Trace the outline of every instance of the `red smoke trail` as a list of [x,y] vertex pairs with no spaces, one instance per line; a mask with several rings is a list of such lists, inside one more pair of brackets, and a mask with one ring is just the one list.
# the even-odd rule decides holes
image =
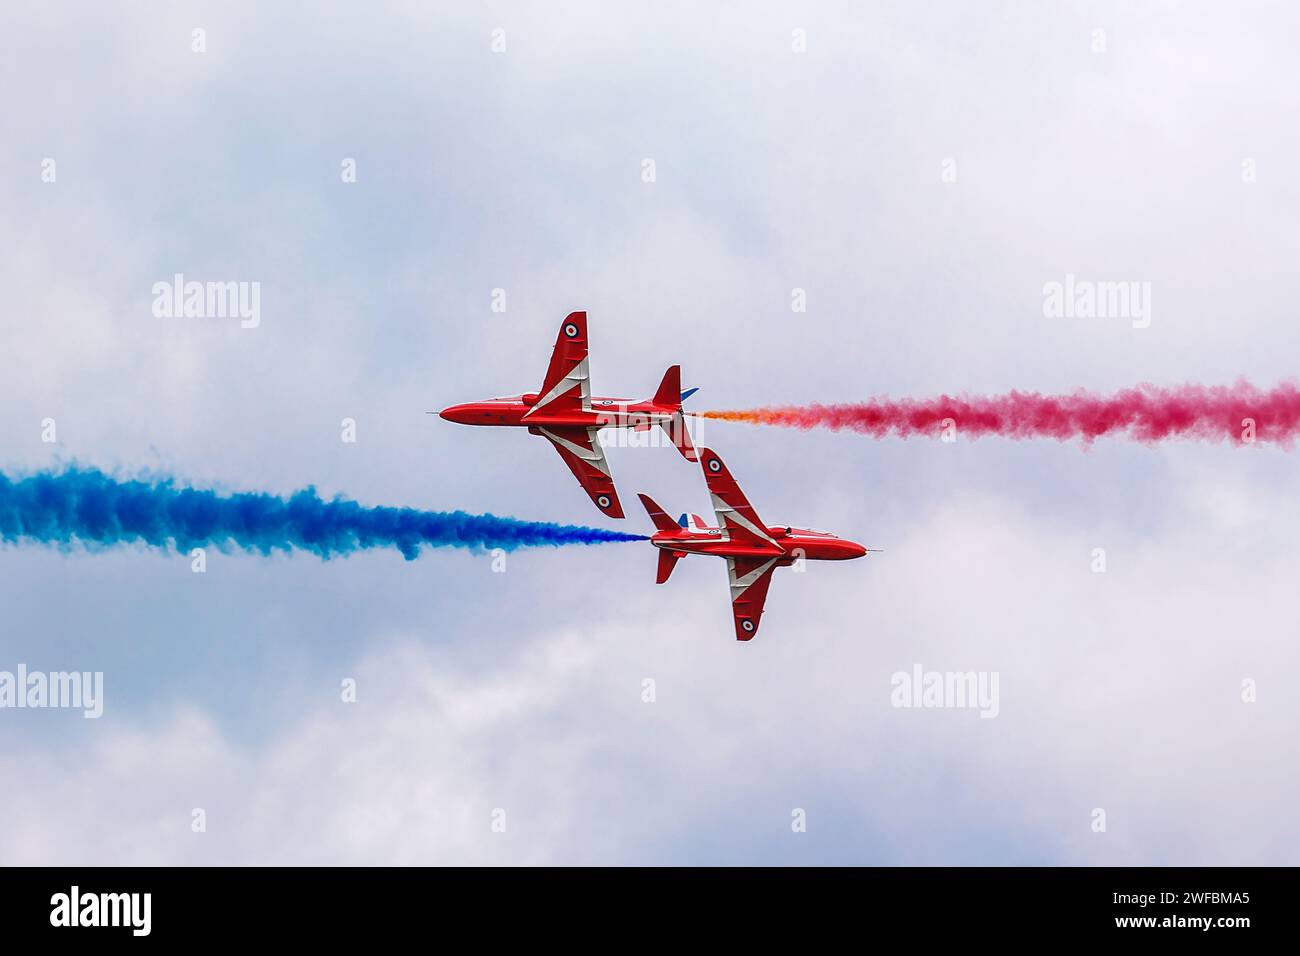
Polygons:
[[772,407],[747,410],[702,412],[699,417],[810,429],[849,430],[880,438],[890,435],[940,437],[950,421],[957,434],[973,437],[992,435],[1017,439],[1050,437],[1062,441],[1077,437],[1088,443],[1102,436],[1121,435],[1145,443],[1177,438],[1244,443],[1263,441],[1289,447],[1300,434],[1300,391],[1295,383],[1285,383],[1265,392],[1243,381],[1231,386],[1185,385],[1165,388],[1144,384],[1106,396],[1080,390],[1064,396],[1013,391],[1002,395],[901,399],[877,398],[862,403]]

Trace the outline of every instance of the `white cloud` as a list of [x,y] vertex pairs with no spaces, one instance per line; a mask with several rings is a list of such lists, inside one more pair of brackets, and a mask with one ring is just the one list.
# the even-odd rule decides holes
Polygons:
[[[46,5],[7,11],[9,87],[0,199],[7,319],[0,323],[6,469],[71,457],[106,466],[162,465],[196,482],[285,491],[309,482],[368,501],[599,521],[551,452],[529,438],[444,426],[424,410],[537,384],[561,314],[590,309],[597,390],[648,394],[669,362],[682,361],[700,407],[969,389],[1062,388],[1294,375],[1290,275],[1297,194],[1283,172],[1297,144],[1287,24],[1206,16],[1204,7],[1021,10],[1015,19],[978,16],[960,5],[862,12],[856,5],[704,11],[686,4],[558,15],[553,10],[500,9],[510,52],[489,53],[489,15],[400,4],[326,17],[240,5],[67,18]],[[1285,691],[1295,667],[1293,459],[1272,449],[883,442],[718,425],[709,432],[767,519],[829,527],[887,549],[865,561],[778,578],[759,640],[732,642],[721,563],[689,560],[658,590],[648,549],[518,554],[503,577],[466,554],[329,562],[221,558],[200,584],[162,558],[0,550],[0,603],[11,609],[0,660],[54,667],[104,662],[110,710],[94,729],[1,721],[4,778],[27,781],[1,796],[5,862],[245,862],[842,861],[1296,862],[1296,770],[1281,759],[1297,715]],[[264,323],[255,331],[160,322],[149,314],[150,285],[173,274],[262,281]],[[1040,287],[1065,274],[1154,282],[1154,325],[1143,331],[1043,319]],[[890,709],[888,675],[912,664],[1001,671],[1001,716]],[[699,477],[669,450],[612,451],[623,499],[644,488],[674,512],[706,510]],[[333,685],[355,671],[362,702],[335,703]],[[190,807],[209,807],[210,833],[189,833]],[[806,840],[788,832],[793,806],[810,810]],[[189,28],[209,28],[206,58],[188,51]],[[41,445],[38,423],[56,416],[62,444]],[[342,416],[359,419],[357,446],[337,441]],[[809,29],[809,53],[788,52],[792,25]],[[58,158],[58,184],[39,183],[40,157]],[[337,181],[342,157],[358,157],[358,184]],[[1086,829],[1094,805],[1109,809],[1108,834]],[[508,835],[488,832],[493,806],[508,809]],[[487,311],[495,286],[510,291],[506,316]],[[808,289],[809,313],[789,311],[791,287]],[[647,154],[661,171],[652,188],[636,177]],[[1102,58],[1087,49],[1099,22],[1111,44]],[[639,702],[644,676],[658,679],[659,703]],[[1238,701],[1244,677],[1259,679],[1259,702]],[[1258,159],[1259,182],[1240,182],[1241,158]],[[1088,570],[1092,548],[1107,548],[1107,574]],[[937,181],[946,156],[957,158],[958,183]]]
[[[275,709],[281,723],[261,745],[241,748],[208,718],[187,708],[158,723],[113,720],[112,685],[103,724],[55,754],[5,753],[3,775],[24,782],[0,798],[5,818],[27,821],[18,839],[6,843],[5,862],[543,863],[700,861],[813,858],[891,862],[1031,861],[1085,863],[1276,863],[1295,858],[1297,833],[1282,822],[1300,787],[1293,769],[1278,759],[1300,714],[1286,688],[1300,661],[1289,632],[1260,626],[1258,608],[1276,600],[1274,585],[1299,571],[1292,556],[1250,568],[1199,549],[1195,525],[1158,546],[1120,528],[1108,531],[1108,572],[1090,571],[1090,541],[998,501],[960,496],[917,519],[911,541],[865,561],[778,574],[760,638],[745,646],[731,639],[720,561],[688,559],[665,588],[628,593],[621,609],[551,609],[564,623],[534,632],[528,645],[469,655],[415,639],[372,640],[355,667],[359,702],[345,705],[330,684],[299,687]],[[889,705],[890,675],[918,663],[929,669],[1000,673],[1000,715],[984,721],[972,710],[896,710]],[[208,833],[190,833],[189,811],[197,805],[208,813]],[[809,812],[809,834],[788,832],[793,807]],[[1095,806],[1108,812],[1106,834],[1088,829]],[[1260,685],[1256,704],[1240,700],[1244,677]],[[492,810],[506,810],[507,833],[490,832]],[[644,677],[656,679],[656,703],[640,700]]]

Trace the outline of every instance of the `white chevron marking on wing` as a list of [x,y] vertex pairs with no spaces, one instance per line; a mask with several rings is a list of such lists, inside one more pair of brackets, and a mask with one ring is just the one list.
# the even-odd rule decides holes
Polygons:
[[574,384],[580,384],[580,396],[581,406],[584,411],[591,411],[588,358],[583,358],[544,396],[540,397],[537,403],[523,416],[524,420],[552,402],[561,395],[573,388]]
[[612,478],[611,473],[601,447],[596,437],[596,429],[588,429],[587,432],[591,447],[589,448],[574,443],[559,436],[549,429],[539,428],[540,432],[549,440],[568,451],[577,457],[589,463],[606,475]]
[[716,494],[711,494],[714,509],[720,523],[724,525],[730,523],[748,530],[752,533],[771,544],[776,545],[776,541],[762,528],[750,521]]
[[737,577],[735,570],[735,558],[728,558],[728,567],[733,604],[775,564],[777,559],[773,558],[741,577]]

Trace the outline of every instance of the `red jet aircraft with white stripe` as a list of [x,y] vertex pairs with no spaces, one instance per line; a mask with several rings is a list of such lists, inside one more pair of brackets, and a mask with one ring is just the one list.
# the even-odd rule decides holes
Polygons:
[[737,640],[748,641],[756,635],[774,569],[803,560],[846,560],[864,556],[869,550],[858,543],[827,533],[789,527],[768,526],[761,520],[720,458],[711,449],[700,449],[699,457],[720,527],[710,528],[699,515],[683,516],[676,522],[645,494],[638,495],[656,528],[650,542],[659,549],[657,584],[666,582],[679,559],[691,554],[716,555],[727,559]]
[[468,425],[526,427],[530,434],[547,437],[599,510],[611,518],[625,517],[597,433],[607,427],[647,430],[658,424],[688,461],[698,460],[682,412],[682,401],[697,390],[680,391],[680,366],[669,367],[654,397],[640,403],[625,399],[593,397],[590,392],[588,357],[587,313],[575,311],[566,317],[560,329],[540,392],[447,407],[439,414],[445,420]]

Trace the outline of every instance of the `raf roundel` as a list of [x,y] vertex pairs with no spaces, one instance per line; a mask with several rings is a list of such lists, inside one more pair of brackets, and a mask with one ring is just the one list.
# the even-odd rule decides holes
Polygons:
[[605,495],[601,495],[596,499],[599,506],[603,508],[608,508],[611,503],[611,499]]
[[709,459],[708,466],[709,470],[715,473],[720,472],[721,468],[721,462],[717,459]]
[[743,620],[741,623],[741,628],[747,632],[752,632],[754,629],[754,623],[750,620]]
[[564,327],[564,332],[567,337],[572,338],[576,338],[579,331],[575,323],[567,323]]

